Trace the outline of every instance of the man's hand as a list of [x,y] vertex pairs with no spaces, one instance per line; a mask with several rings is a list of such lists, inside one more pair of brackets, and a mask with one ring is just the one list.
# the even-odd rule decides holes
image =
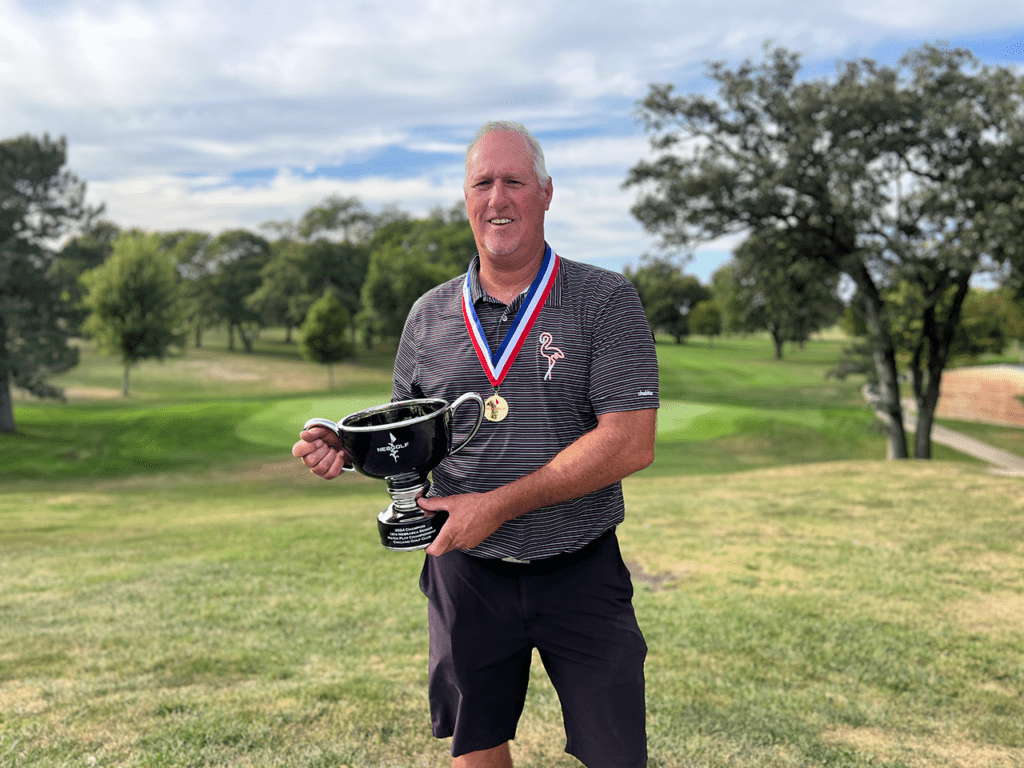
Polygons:
[[300,433],[300,440],[292,447],[292,455],[300,459],[314,473],[326,479],[333,479],[342,474],[344,466],[348,463],[348,458],[342,447],[340,437],[328,428],[320,426],[315,426]]
[[468,549],[479,545],[505,521],[505,517],[493,502],[493,494],[464,494],[455,496],[422,498],[418,499],[419,506],[426,511],[448,510],[449,516],[437,537],[426,549],[427,554],[437,556],[456,549]]

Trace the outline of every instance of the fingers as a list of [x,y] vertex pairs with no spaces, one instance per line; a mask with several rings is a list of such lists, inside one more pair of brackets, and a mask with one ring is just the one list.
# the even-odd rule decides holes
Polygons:
[[416,500],[420,508],[429,511],[436,511],[449,508],[446,499],[451,497],[432,497],[418,496]]
[[342,450],[343,448],[340,436],[328,428],[320,426],[314,426],[300,433],[300,437],[304,440],[311,441],[320,440],[331,447],[337,450]]
[[447,522],[441,529],[435,539],[425,550],[426,554],[437,557],[446,553],[456,548],[450,535],[447,534]]
[[[425,549],[426,555],[439,556],[455,548],[452,519],[449,515],[449,518],[441,528],[433,542]],[[429,512],[436,512],[442,509],[447,509],[450,498],[440,497],[418,497],[417,502],[420,508]]]
[[301,439],[293,445],[292,453],[296,458],[300,458],[307,467],[314,473],[326,479],[332,479],[340,476],[347,461],[347,456],[343,450],[330,446],[328,438],[321,437],[321,432],[334,437],[332,431],[317,427],[300,433]]

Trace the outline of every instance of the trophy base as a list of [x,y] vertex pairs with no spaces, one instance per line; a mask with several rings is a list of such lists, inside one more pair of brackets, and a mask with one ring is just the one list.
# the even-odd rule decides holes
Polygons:
[[423,514],[402,518],[395,515],[393,503],[378,516],[378,527],[382,544],[386,549],[399,552],[420,550],[426,548],[437,536],[449,515],[444,509],[430,515]]

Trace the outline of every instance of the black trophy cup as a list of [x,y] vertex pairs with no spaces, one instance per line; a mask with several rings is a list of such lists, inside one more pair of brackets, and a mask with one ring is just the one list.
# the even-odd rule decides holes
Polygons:
[[[385,480],[392,502],[377,518],[382,544],[392,551],[411,551],[425,548],[434,540],[447,518],[447,512],[428,513],[418,507],[415,499],[429,491],[428,473],[445,458],[460,451],[479,429],[484,415],[484,402],[478,394],[470,392],[461,396],[451,403],[439,398],[412,399],[380,405],[348,415],[339,423],[320,418],[309,419],[303,427],[324,426],[338,434],[344,449],[353,465],[345,470],[356,470],[367,476]],[[459,444],[452,447],[451,416],[460,406],[471,399],[478,407],[477,419],[470,432]]]

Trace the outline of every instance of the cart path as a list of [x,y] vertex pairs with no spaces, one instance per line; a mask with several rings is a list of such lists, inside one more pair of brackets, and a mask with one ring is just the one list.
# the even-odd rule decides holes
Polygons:
[[[990,472],[1000,474],[1024,477],[1024,457],[993,446],[964,434],[940,425],[933,423],[931,435],[933,441],[990,464]],[[904,428],[909,432],[915,432],[916,405],[913,400],[903,399]],[[861,393],[867,402],[871,405],[877,417],[885,423],[889,416],[878,408],[876,400],[871,397],[866,384]]]
[[[1009,452],[995,447],[971,437],[935,423],[932,428],[932,440],[953,449],[993,465],[993,470],[1001,474],[1008,474],[1024,476],[1024,457]],[[913,419],[905,415],[905,426],[908,431],[914,431]]]

